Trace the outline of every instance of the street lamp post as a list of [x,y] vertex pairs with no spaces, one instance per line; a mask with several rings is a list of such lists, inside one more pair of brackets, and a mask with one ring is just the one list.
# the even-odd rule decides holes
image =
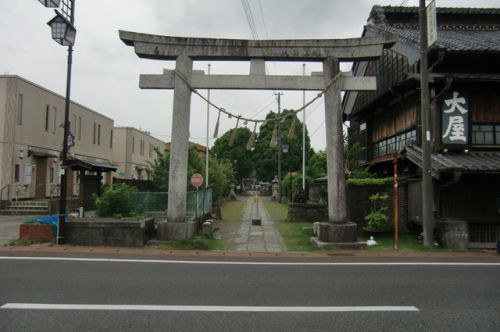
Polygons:
[[[63,46],[68,46],[67,74],[64,125],[63,142],[61,158],[62,167],[64,171],[61,174],[61,181],[60,194],[59,219],[56,244],[64,244],[65,219],[66,211],[67,181],[67,174],[66,169],[68,150],[69,118],[71,80],[72,57],[73,47],[76,35],[76,30],[74,26],[74,18],[75,0],[63,0],[60,11],[55,10],[56,16],[47,23],[51,28],[52,33],[52,37],[55,41]],[[39,0],[46,8],[59,8],[61,4],[61,0]]]

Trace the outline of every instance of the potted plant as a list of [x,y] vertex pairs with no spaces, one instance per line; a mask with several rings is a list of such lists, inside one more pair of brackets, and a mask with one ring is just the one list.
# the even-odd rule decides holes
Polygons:
[[362,229],[369,233],[383,233],[387,231],[389,227],[387,211],[388,208],[385,206],[385,202],[388,198],[387,194],[376,193],[370,196],[369,199],[372,205],[369,213],[364,217],[368,224]]

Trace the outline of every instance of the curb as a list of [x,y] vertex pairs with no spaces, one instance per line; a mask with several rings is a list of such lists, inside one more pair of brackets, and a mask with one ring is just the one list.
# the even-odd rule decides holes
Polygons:
[[294,252],[273,252],[243,251],[239,252],[233,251],[215,251],[173,250],[157,248],[102,247],[89,247],[64,245],[56,246],[38,245],[34,244],[29,246],[22,247],[18,246],[6,246],[0,247],[0,255],[10,255],[19,256],[27,254],[34,255],[46,254],[53,255],[89,255],[93,256],[97,255],[102,256],[140,256],[146,259],[153,256],[166,258],[209,259],[225,260],[246,259],[301,260],[307,259],[308,260],[373,260],[387,259],[392,260],[460,260],[481,260],[496,261],[500,262],[500,256],[493,250],[485,250],[474,252],[405,252],[401,251],[391,252],[375,252],[340,250],[333,252],[316,252],[312,253]]

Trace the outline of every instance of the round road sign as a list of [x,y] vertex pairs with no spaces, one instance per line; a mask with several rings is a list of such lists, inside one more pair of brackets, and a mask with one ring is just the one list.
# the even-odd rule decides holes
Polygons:
[[197,173],[196,173],[191,176],[191,182],[192,186],[196,187],[196,188],[200,187],[203,183],[203,176],[201,174]]

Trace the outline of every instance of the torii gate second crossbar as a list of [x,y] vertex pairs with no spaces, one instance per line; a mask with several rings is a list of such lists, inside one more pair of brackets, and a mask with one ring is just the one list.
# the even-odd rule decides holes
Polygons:
[[[382,49],[392,46],[393,40],[378,38],[330,39],[310,40],[250,40],[191,38],[152,35],[126,31],[119,31],[120,38],[127,46],[133,46],[137,55],[142,58],[177,61],[175,71],[166,71],[160,75],[141,75],[140,87],[146,89],[174,89],[174,94],[169,177],[169,195],[167,215],[167,222],[159,226],[159,239],[190,239],[194,234],[194,224],[186,221],[186,197],[191,88],[200,89],[258,89],[281,90],[322,90],[328,88],[325,92],[325,113],[328,186],[328,221],[320,226],[320,241],[339,243],[354,242],[356,237],[356,225],[347,221],[346,189],[344,163],[341,99],[341,91],[376,90],[375,77],[357,77],[344,73],[334,83],[334,79],[340,72],[339,61],[359,61],[376,59],[382,55]],[[323,74],[306,77],[302,76],[293,76],[265,75],[265,60],[272,61],[302,61],[323,63]],[[251,64],[249,75],[205,75],[193,72],[193,60],[219,60],[232,61],[250,60]]]

